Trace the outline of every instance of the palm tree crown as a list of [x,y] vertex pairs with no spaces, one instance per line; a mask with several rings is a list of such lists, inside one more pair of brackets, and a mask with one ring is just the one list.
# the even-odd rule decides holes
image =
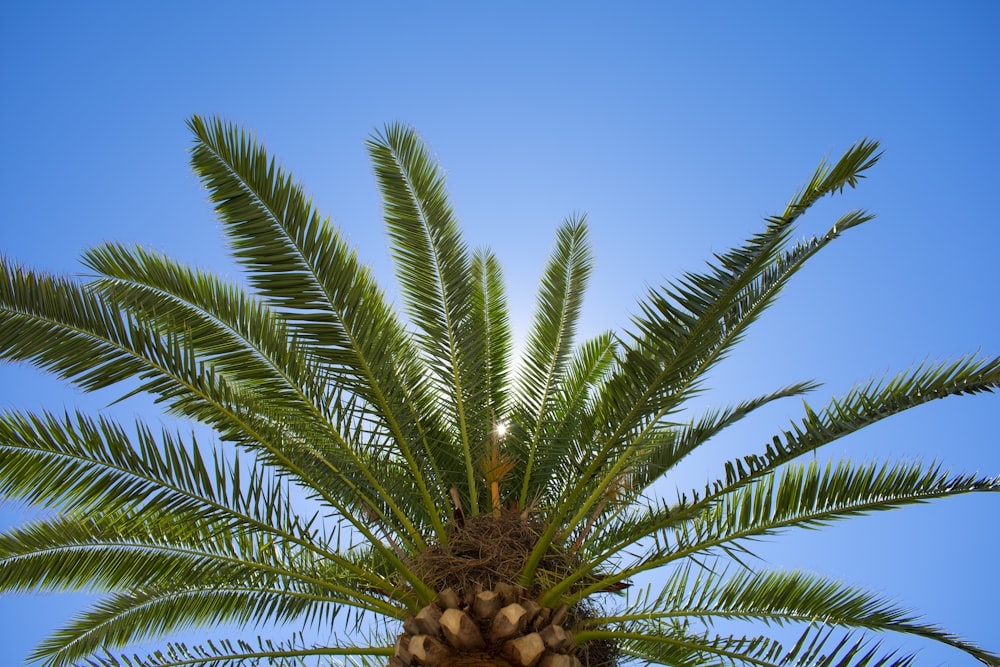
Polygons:
[[[691,418],[689,404],[709,375],[805,262],[871,214],[850,210],[823,235],[792,242],[796,221],[817,200],[855,186],[879,157],[877,142],[861,141],[832,164],[823,163],[785,209],[743,244],[714,257],[706,269],[647,291],[627,331],[574,340],[592,261],[585,217],[571,217],[561,225],[537,295],[537,311],[516,366],[501,268],[491,251],[468,249],[447,198],[443,174],[413,129],[395,123],[369,139],[407,320],[396,313],[356,252],[252,136],[218,119],[193,118],[192,163],[216,207],[236,259],[247,271],[247,289],[140,247],[108,243],[85,253],[88,282],[40,273],[0,259],[0,359],[33,364],[90,391],[124,383],[126,394],[151,393],[170,413],[213,428],[221,443],[210,447],[179,434],[72,412],[9,412],[0,416],[0,495],[51,509],[51,516],[0,534],[0,586],[4,591],[91,590],[107,595],[38,646],[32,658],[46,665],[332,664],[346,659],[408,667],[486,664],[507,667],[606,667],[626,661],[678,665],[907,665],[913,657],[880,650],[871,633],[905,633],[943,642],[997,667],[1000,658],[874,594],[802,571],[755,570],[746,564],[750,540],[779,531],[958,494],[1000,490],[1000,479],[960,475],[918,463],[801,463],[802,455],[896,413],[939,398],[1000,388],[1000,359],[965,357],[863,385],[821,407],[811,407],[760,450],[726,464],[715,482],[665,501],[652,486],[698,447],[764,404],[814,389],[807,381]],[[337,627],[361,640],[318,642],[298,633],[284,642],[217,640],[198,647],[174,643],[145,657],[122,655],[121,648],[182,629],[222,624],[298,623],[307,634]],[[652,573],[656,584],[637,593],[627,588]],[[792,642],[774,628],[800,625]]]

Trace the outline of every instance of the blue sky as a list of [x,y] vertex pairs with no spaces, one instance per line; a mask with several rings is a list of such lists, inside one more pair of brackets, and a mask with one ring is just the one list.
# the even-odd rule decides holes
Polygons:
[[[394,285],[373,176],[362,145],[370,131],[397,119],[417,126],[447,169],[453,201],[472,245],[490,244],[505,263],[515,326],[523,334],[531,314],[535,286],[558,222],[573,212],[587,211],[598,261],[584,313],[582,334],[624,326],[637,296],[757,231],[761,217],[778,212],[824,156],[835,156],[865,135],[880,139],[887,154],[860,189],[820,205],[803,223],[803,233],[821,232],[843,210],[868,207],[880,217],[843,238],[807,269],[714,377],[706,403],[732,401],[808,377],[826,382],[812,402],[846,391],[853,383],[961,353],[1000,354],[997,266],[1000,231],[995,195],[1000,136],[1000,89],[996,82],[1000,7],[993,2],[695,3],[337,3],[39,3],[0,5],[0,199],[0,252],[31,266],[76,273],[82,249],[110,240],[141,243],[236,278],[218,226],[187,163],[187,116],[217,113],[252,128],[342,228],[391,291]],[[1000,595],[998,497],[979,496],[854,520],[824,531],[787,534],[760,546],[769,563],[821,571],[890,595],[954,630],[999,651],[995,604]],[[1000,397],[953,398],[897,418],[831,447],[824,457],[936,459],[960,471],[1000,474],[996,421]],[[68,406],[160,419],[146,402],[106,408],[114,394],[84,395],[28,368],[0,366],[0,408],[57,409]],[[0,664],[14,664],[80,602],[70,595],[0,599]],[[756,451],[802,407],[793,400],[770,408],[713,447],[716,458]],[[930,664],[974,665],[959,652],[903,640]],[[712,458],[693,462],[679,486],[700,486],[715,467]],[[9,526],[20,514],[0,507],[0,521]]]

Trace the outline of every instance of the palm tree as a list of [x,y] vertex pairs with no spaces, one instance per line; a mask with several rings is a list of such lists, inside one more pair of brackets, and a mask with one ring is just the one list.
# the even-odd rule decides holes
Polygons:
[[[583,216],[562,223],[538,293],[536,313],[516,367],[501,268],[490,250],[469,251],[447,200],[442,172],[412,129],[392,124],[367,142],[379,185],[408,324],[396,313],[352,248],[253,137],[219,119],[192,118],[192,159],[250,281],[247,289],[142,248],[109,243],[86,252],[87,282],[35,272],[4,260],[0,294],[0,356],[47,370],[87,391],[120,385],[125,396],[148,392],[172,414],[213,428],[220,444],[207,446],[175,432],[72,412],[9,412],[0,417],[0,494],[51,510],[49,516],[0,535],[0,587],[5,591],[89,590],[107,595],[42,643],[30,658],[46,665],[219,665],[372,662],[401,667],[488,665],[507,667],[607,667],[627,661],[680,665],[907,665],[913,658],[878,649],[873,633],[905,633],[943,642],[997,667],[1000,658],[874,594],[805,572],[762,570],[746,564],[754,537],[957,494],[1000,490],[1000,479],[954,474],[918,463],[802,463],[803,455],[896,413],[944,397],[1000,388],[1000,360],[966,357],[865,384],[805,414],[761,449],[726,465],[715,482],[666,501],[655,486],[694,450],[766,403],[812,390],[808,381],[691,417],[690,399],[704,389],[707,376],[808,259],[872,215],[851,210],[823,235],[792,243],[795,222],[818,199],[854,187],[879,158],[876,142],[860,141],[833,164],[823,163],[785,209],[742,245],[715,257],[705,270],[648,291],[625,333],[608,332],[576,344],[573,338],[593,261]],[[174,643],[145,657],[120,655],[121,648],[187,628],[223,625],[297,624],[303,630],[286,640],[215,640],[198,647]],[[628,587],[638,581],[656,581],[637,594]],[[336,627],[340,639],[314,640]]]

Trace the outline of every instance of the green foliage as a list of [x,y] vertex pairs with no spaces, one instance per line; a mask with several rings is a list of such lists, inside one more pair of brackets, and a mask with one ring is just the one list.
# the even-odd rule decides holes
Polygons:
[[[236,259],[247,272],[249,290],[140,247],[109,244],[87,251],[83,261],[95,275],[86,282],[39,273],[0,259],[0,360],[33,364],[87,391],[121,386],[122,397],[148,393],[170,413],[213,428],[220,442],[208,446],[184,435],[77,414],[13,412],[0,416],[0,496],[48,509],[51,516],[0,535],[0,591],[87,590],[106,596],[42,643],[32,658],[46,665],[189,665],[295,664],[337,656],[365,661],[392,655],[384,641],[315,644],[298,635],[283,643],[221,640],[194,647],[173,644],[144,658],[117,654],[123,647],[194,626],[290,624],[320,635],[351,614],[401,620],[435,598],[412,564],[427,547],[446,543],[453,520],[513,507],[538,519],[544,528],[517,582],[537,592],[543,605],[576,604],[651,571],[662,572],[667,584],[623,606],[579,621],[577,641],[612,640],[632,659],[680,666],[817,664],[841,667],[903,667],[913,660],[881,649],[870,633],[907,633],[944,643],[997,667],[1000,658],[873,594],[802,572],[752,572],[744,562],[755,537],[954,495],[1000,490],[1000,479],[953,474],[917,462],[805,464],[797,459],[843,436],[934,399],[1000,388],[1000,359],[964,357],[859,386],[781,430],[763,450],[729,462],[713,482],[667,503],[655,491],[682,459],[730,426],[770,402],[808,393],[818,384],[804,381],[690,419],[688,402],[795,273],[829,244],[873,215],[851,210],[822,235],[791,243],[796,221],[819,199],[855,187],[879,158],[876,142],[860,141],[833,164],[823,163],[783,211],[741,245],[714,257],[704,270],[647,291],[628,329],[576,343],[576,332],[593,258],[584,215],[559,226],[522,356],[516,363],[502,271],[489,249],[468,250],[448,200],[443,173],[413,129],[393,124],[368,139],[408,320],[396,314],[357,253],[252,136],[220,120],[194,117],[192,163],[216,207]],[[799,641],[788,645],[771,636],[719,633],[719,619],[765,629],[800,624]],[[567,555],[574,569],[555,582],[539,568],[553,548]],[[297,514],[294,488],[304,492],[318,509],[306,516]]]

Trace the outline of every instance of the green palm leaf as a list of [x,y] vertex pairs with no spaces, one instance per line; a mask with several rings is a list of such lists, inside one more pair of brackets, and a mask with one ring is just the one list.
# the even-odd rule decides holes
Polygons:
[[475,412],[472,408],[485,402],[490,388],[482,373],[488,357],[482,326],[473,315],[474,295],[479,291],[472,277],[471,260],[446,194],[444,176],[412,128],[394,123],[368,141],[368,148],[382,193],[384,214],[403,295],[411,318],[420,333],[419,337],[442,407],[464,458],[465,483],[455,485],[462,491],[475,515],[479,510],[479,493],[475,463],[483,455],[492,427],[490,415]]
[[777,640],[763,636],[729,636],[710,633],[675,635],[672,629],[653,624],[637,627],[624,638],[623,644],[625,652],[632,657],[649,662],[668,665],[678,664],[694,666],[723,665],[731,666],[784,667],[788,665],[813,665],[817,667],[907,667],[915,660],[913,655],[897,655],[893,652],[880,652],[880,645],[863,637],[856,639],[850,635],[842,636],[816,630],[806,630],[789,649]]
[[512,332],[510,328],[509,314],[502,269],[498,259],[490,250],[478,250],[473,256],[470,269],[475,287],[471,295],[475,324],[483,333],[483,343],[486,347],[485,356],[486,366],[483,371],[487,386],[482,393],[486,400],[476,409],[500,419],[507,413],[509,400],[510,363],[513,346]]
[[[752,455],[726,466],[726,479],[709,486],[701,497],[696,493],[693,501],[684,500],[675,506],[659,504],[638,515],[626,515],[626,521],[616,523],[602,535],[584,542],[592,559],[540,598],[550,603],[591,572],[623,549],[663,530],[698,530],[708,512],[726,512],[717,508],[721,498],[733,499],[744,486],[762,478],[769,481],[754,486],[748,495],[767,505],[767,487],[774,480],[773,472],[796,457],[889,416],[944,396],[994,391],[1000,380],[1000,359],[982,360],[970,358],[914,370],[897,376],[882,384],[873,383],[851,391],[842,399],[833,399],[828,407],[818,414],[806,406],[807,417],[791,431],[783,433],[784,441],[776,437],[763,456]],[[920,467],[904,466],[879,472],[871,466],[856,476],[847,463],[832,476],[830,492],[837,492],[839,484],[859,493],[860,512],[892,507],[902,503],[973,491],[994,490],[995,479],[958,478],[946,481],[935,468],[923,475]],[[642,571],[654,568],[681,557],[679,550],[667,546],[657,549],[636,568],[620,570],[614,576],[591,585],[577,595],[583,596]],[[806,468],[810,480],[818,480],[821,475],[818,469]],[[845,507],[830,511],[829,515],[858,513]],[[878,493],[884,490],[900,496],[889,495],[881,504]],[[695,555],[701,548],[683,549],[684,555]],[[807,523],[812,520],[803,515],[800,521]],[[867,479],[873,486],[865,487]]]
[[617,342],[609,331],[580,344],[568,361],[561,381],[558,385],[558,393],[554,396],[551,420],[546,425],[544,439],[555,445],[538,449],[531,480],[529,484],[531,501],[538,504],[553,504],[565,489],[578,483],[584,467],[581,462],[586,461],[590,454],[592,445],[590,437],[595,428],[591,412],[594,399],[616,362]]
[[539,492],[532,482],[539,477],[546,477],[549,471],[544,469],[536,473],[535,466],[539,451],[550,451],[554,444],[545,440],[553,435],[549,421],[555,412],[553,408],[573,349],[575,332],[588,279],[593,267],[593,258],[588,239],[585,216],[568,219],[557,231],[556,245],[542,277],[535,318],[526,345],[524,365],[520,374],[521,381],[518,406],[515,410],[517,429],[512,440],[520,451],[520,460],[516,475],[523,480],[519,500],[520,505],[526,504],[531,492]]
[[232,382],[259,393],[262,399],[272,399],[291,414],[316,415],[325,421],[333,417],[322,410],[332,402],[322,368],[310,357],[308,348],[298,341],[279,314],[234,286],[228,285],[212,275],[190,269],[159,254],[142,249],[110,244],[88,251],[84,262],[101,276],[89,285],[131,312],[158,326],[163,332],[178,331],[187,337],[184,344],[199,352],[199,357]]
[[160,591],[145,589],[137,593],[121,594],[99,603],[42,643],[33,656],[53,666],[69,665],[99,650],[113,650],[141,640],[157,639],[171,632],[229,624],[238,627],[250,623],[258,626],[269,623],[286,623],[299,620],[303,626],[316,627],[320,624],[332,622],[342,600],[335,597],[306,594],[287,589],[280,581],[271,585],[256,582],[239,587],[215,586],[198,589]]
[[[350,563],[323,548],[324,541],[293,514],[282,486],[253,471],[244,490],[238,461],[228,462],[217,454],[214,466],[207,466],[196,443],[186,449],[181,440],[165,431],[158,440],[140,423],[133,441],[121,427],[107,420],[93,421],[82,415],[61,420],[51,415],[13,415],[0,418],[0,488],[6,496],[56,508],[70,503],[80,512],[97,511],[110,512],[152,507],[167,520],[180,525],[212,525],[219,531],[243,528],[262,531],[279,540],[294,543],[334,562]],[[367,573],[373,585],[384,587],[388,584]]]
[[[805,262],[846,229],[872,218],[860,212],[852,212],[840,220],[824,237],[801,242],[790,251],[776,255],[772,262],[762,267],[751,264],[741,275],[718,282],[717,289],[730,284],[727,280],[733,280],[732,305],[723,312],[704,313],[695,318],[687,312],[698,307],[692,304],[707,303],[716,308],[724,296],[707,294],[671,295],[654,299],[660,306],[670,312],[675,324],[664,324],[669,329],[679,330],[680,340],[665,351],[657,352],[670,362],[661,369],[660,362],[631,347],[625,348],[622,376],[630,382],[644,374],[656,375],[659,389],[652,384],[641,391],[659,401],[667,401],[656,405],[643,417],[637,410],[643,399],[619,385],[623,380],[611,379],[605,389],[607,395],[629,407],[630,413],[636,415],[636,430],[623,441],[618,439],[626,434],[621,430],[610,437],[595,432],[595,440],[605,442],[584,478],[603,473],[599,487],[606,486],[621,470],[632,451],[645,445],[650,431],[655,431],[659,422],[676,410],[701,384],[706,374],[741,337],[748,327],[775,298],[784,284]],[[688,329],[696,324],[710,332],[699,343]],[[737,255],[754,257],[758,239],[754,239]],[[713,281],[704,276],[688,277],[692,285],[712,285]],[[658,342],[671,337],[667,330],[645,334]],[[771,243],[780,244],[785,227],[774,227]],[[679,309],[671,303],[671,298],[687,303]],[[601,419],[616,424],[614,419],[599,413]],[[706,324],[707,316],[718,318]],[[622,396],[632,396],[629,404]],[[682,351],[687,346],[692,346],[692,351]],[[730,259],[724,265],[736,262]]]
[[220,640],[203,645],[190,647],[180,643],[169,644],[166,649],[144,657],[121,655],[117,656],[107,653],[102,657],[89,658],[85,664],[89,667],[183,667],[191,665],[203,667],[239,667],[264,664],[277,667],[302,665],[305,658],[387,656],[392,654],[392,648],[360,646],[342,646],[332,647],[306,643],[299,635],[289,640],[281,642],[261,638],[254,644],[241,640]]
[[673,573],[659,594],[644,601],[637,600],[625,614],[591,618],[587,623],[594,628],[625,629],[636,623],[671,621],[697,622],[710,627],[718,618],[761,622],[778,626],[795,623],[909,634],[945,643],[964,651],[988,665],[1000,664],[1000,658],[934,625],[923,622],[912,613],[874,594],[814,574],[781,571],[755,572],[742,570],[733,576],[725,576],[700,567],[693,575],[691,567],[685,567]]
[[[374,471],[386,467],[384,440],[392,434],[377,437],[370,428],[357,428],[371,419],[346,417],[340,396],[331,392],[326,372],[290,334],[281,316],[234,288],[224,285],[214,277],[187,269],[165,258],[139,249],[130,250],[119,246],[105,246],[87,253],[87,263],[106,277],[91,284],[128,309],[168,331],[178,329],[185,338],[185,346],[199,353],[199,357],[227,382],[253,392],[259,401],[266,403],[273,412],[280,415],[285,429],[294,428],[301,436],[316,442],[346,443],[362,457],[346,456],[336,447],[324,448],[323,455],[338,471],[328,487],[344,506],[359,508],[378,508],[384,514],[392,512],[392,505],[406,505],[405,516],[433,526],[417,486],[411,499],[401,492],[406,488],[396,484],[389,493],[386,479]],[[372,495],[354,480],[367,478],[379,480]],[[393,503],[385,503],[381,495],[392,497]]]
[[633,470],[630,475],[631,486],[638,492],[644,489],[670,471],[689,454],[712,438],[762,407],[776,400],[802,395],[820,386],[812,381],[794,384],[755,398],[724,408],[712,408],[696,420],[692,420],[681,427],[669,427],[662,430],[660,438],[654,440],[648,447],[644,447],[637,463],[632,464]]
[[589,564],[548,593],[552,595],[567,588],[605,560],[616,557],[620,550],[648,536],[659,536],[656,547],[646,550],[635,564],[616,569],[615,574],[593,584],[577,594],[584,596],[612,583],[678,560],[721,552],[733,556],[744,540],[770,534],[787,527],[815,527],[835,520],[966,493],[1000,491],[1000,477],[950,476],[936,466],[925,468],[918,464],[870,464],[858,467],[846,462],[822,466],[814,461],[804,465],[789,465],[778,473],[768,474],[752,484],[737,487],[686,507],[653,506],[644,516],[631,518],[594,541],[595,552]]
[[67,516],[34,523],[0,535],[0,563],[4,565],[0,580],[0,589],[8,591],[43,590],[92,590],[101,591],[144,587],[163,582],[207,585],[213,582],[227,582],[266,575],[286,578],[322,588],[348,600],[346,604],[393,616],[397,615],[400,608],[364,591],[363,581],[346,566],[341,566],[339,576],[328,580],[329,568],[324,569],[314,555],[294,545],[274,541],[269,536],[249,531],[221,531],[215,526],[196,526],[197,533],[188,525],[179,525],[160,514],[149,512],[151,519],[140,513],[101,515],[87,517]]

